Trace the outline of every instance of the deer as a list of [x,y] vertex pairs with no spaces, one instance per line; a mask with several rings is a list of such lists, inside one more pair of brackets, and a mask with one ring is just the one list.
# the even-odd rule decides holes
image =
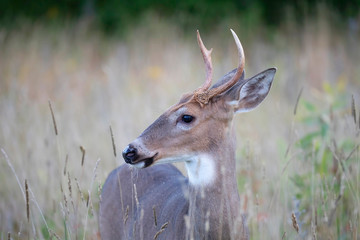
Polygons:
[[[205,65],[206,79],[202,86],[190,93],[183,94],[179,102],[168,109],[123,150],[122,155],[126,163],[111,172],[103,185],[99,210],[99,225],[100,235],[103,240],[114,239],[224,239],[249,239],[249,231],[246,224],[246,217],[242,212],[236,174],[236,141],[233,120],[235,114],[250,111],[259,105],[268,94],[277,68],[270,68],[250,78],[245,79],[245,58],[243,48],[236,33],[230,29],[237,47],[239,64],[237,68],[226,74],[212,86],[213,67],[211,57],[212,49],[207,50],[197,30],[197,39]],[[187,173],[187,177],[171,163],[184,162]]]

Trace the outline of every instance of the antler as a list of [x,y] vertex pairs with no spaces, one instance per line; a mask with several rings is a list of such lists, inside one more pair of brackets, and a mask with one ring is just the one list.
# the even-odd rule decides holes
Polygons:
[[202,56],[203,54],[203,59],[205,64],[206,70],[206,80],[202,87],[200,89],[204,91],[208,90],[210,88],[212,80],[213,68],[212,66],[211,55],[213,49],[207,50],[201,39],[199,32],[199,30],[197,30],[197,38],[198,44],[201,50]]
[[231,29],[230,29],[235,41],[238,50],[239,64],[236,72],[230,80],[216,88],[208,90],[211,84],[212,73],[212,69],[211,56],[210,56],[212,49],[209,51],[207,50],[202,42],[200,37],[199,32],[197,32],[198,40],[199,45],[201,49],[206,67],[207,78],[203,86],[195,91],[194,96],[195,100],[202,106],[207,104],[211,98],[224,92],[231,88],[239,79],[243,73],[245,62],[245,58],[243,49],[239,39],[235,32]]
[[193,96],[198,103],[202,106],[204,105],[202,104],[207,104],[209,99],[206,98],[206,94],[204,95],[210,87],[212,82],[213,66],[212,68],[211,54],[213,49],[207,50],[201,39],[200,34],[198,29],[197,31],[197,39],[203,58],[205,64],[206,72],[206,79],[203,85],[195,91]]

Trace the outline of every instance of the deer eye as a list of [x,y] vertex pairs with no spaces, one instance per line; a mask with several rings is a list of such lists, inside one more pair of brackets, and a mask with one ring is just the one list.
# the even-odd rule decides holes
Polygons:
[[181,118],[182,122],[187,123],[191,123],[193,121],[194,117],[190,115],[183,115]]

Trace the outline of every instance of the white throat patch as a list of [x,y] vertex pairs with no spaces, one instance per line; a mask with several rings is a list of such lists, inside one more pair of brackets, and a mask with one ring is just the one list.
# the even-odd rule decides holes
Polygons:
[[200,154],[202,155],[197,155],[187,160],[185,163],[189,179],[190,184],[196,186],[206,185],[209,184],[214,181],[215,177],[215,164],[213,158],[206,154]]
[[207,154],[196,154],[192,155],[188,154],[190,155],[185,155],[175,156],[168,158],[164,158],[159,160],[154,163],[157,164],[169,163],[180,162],[185,162],[185,164],[187,171],[190,184],[194,186],[198,186],[205,185],[209,184],[213,182],[216,176],[215,168],[215,164],[213,158]]
[[144,167],[145,165],[145,164],[143,161],[135,164],[129,165],[132,167],[134,167],[140,169]]

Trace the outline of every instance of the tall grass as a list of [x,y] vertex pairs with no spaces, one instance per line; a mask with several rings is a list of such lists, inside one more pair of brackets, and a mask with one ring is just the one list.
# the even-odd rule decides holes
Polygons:
[[[120,151],[169,106],[177,101],[182,93],[192,91],[204,81],[204,67],[194,34],[187,34],[155,17],[147,17],[123,39],[107,38],[83,22],[74,23],[54,30],[43,24],[25,24],[22,29],[0,31],[0,196],[0,239],[12,238],[17,239],[98,239],[97,214],[101,186],[109,172],[123,162],[119,153],[115,156],[114,151]],[[319,18],[306,20],[300,27],[289,20],[278,30],[265,29],[261,24],[241,23],[231,19],[219,24],[212,32],[201,34],[206,46],[214,48],[213,57],[216,79],[236,66],[236,50],[228,28],[234,28],[242,41],[247,59],[246,68],[247,77],[270,67],[278,67],[273,88],[265,102],[257,110],[236,117],[238,141],[238,172],[239,186],[253,239],[359,239],[360,158],[359,154],[360,64],[359,31],[347,26],[337,27],[325,12]],[[294,229],[292,213],[295,217],[299,232]],[[296,103],[301,88],[303,92]]]

